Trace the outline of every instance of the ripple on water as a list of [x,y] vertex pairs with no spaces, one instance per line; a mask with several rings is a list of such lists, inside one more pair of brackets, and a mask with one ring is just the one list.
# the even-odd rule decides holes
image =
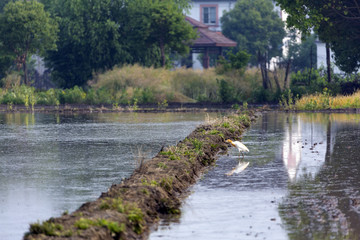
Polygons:
[[94,200],[114,183],[119,183],[121,179],[130,175],[135,167],[135,157],[138,147],[142,145],[142,151],[150,158],[156,154],[163,145],[172,145],[183,139],[198,125],[205,119],[205,114],[188,113],[156,114],[124,113],[63,115],[49,114],[33,114],[16,113],[12,114],[0,114],[0,236],[0,240],[14,240],[21,239],[23,235],[28,229],[29,224],[38,221],[42,221],[52,217],[60,216],[64,211],[72,212],[85,202]]
[[342,114],[302,113],[298,114],[270,113],[258,120],[244,136],[242,140],[250,150],[243,161],[249,161],[250,165],[242,172],[229,177],[224,175],[238,163],[239,155],[235,149],[230,149],[229,156],[220,156],[214,168],[210,169],[192,189],[193,193],[187,198],[182,208],[183,213],[177,223],[162,223],[158,230],[149,235],[151,240],[160,239],[282,239],[347,239],[350,235],[352,239],[360,239],[360,161],[358,161],[360,154],[360,115],[352,114]]

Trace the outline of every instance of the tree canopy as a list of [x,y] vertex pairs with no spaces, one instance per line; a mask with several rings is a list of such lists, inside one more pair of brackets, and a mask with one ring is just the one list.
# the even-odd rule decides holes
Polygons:
[[[288,43],[288,52],[286,58],[287,61],[291,60],[291,71],[295,72],[302,71],[306,69],[316,68],[317,62],[317,50],[315,42],[317,36],[314,34],[302,40],[301,43],[297,43],[294,39]],[[294,38],[296,37],[295,35]]]
[[150,0],[48,0],[43,0],[49,10],[59,18],[60,31],[57,51],[53,51],[48,53],[47,64],[53,69],[53,76],[62,87],[82,86],[90,79],[93,73],[109,69],[118,64],[127,64],[139,63],[145,66],[159,66],[164,65],[165,60],[170,51],[175,51],[183,53],[188,50],[186,45],[194,36],[193,30],[185,21],[182,11],[190,6],[188,0],[174,0],[168,1]]
[[151,9],[149,42],[158,43],[158,47],[160,48],[161,58],[161,64],[164,68],[165,64],[165,54],[166,48],[171,51],[175,51],[180,54],[188,53],[189,49],[189,46],[192,40],[196,39],[196,34],[193,30],[191,25],[185,22],[185,17],[176,5],[170,1],[155,1]]
[[125,47],[122,43],[122,37],[119,30],[120,24],[117,19],[120,17],[120,12],[122,5],[120,1],[104,0],[96,0],[92,1],[82,0],[54,0],[45,2],[49,11],[59,18],[59,27],[60,25],[59,39],[57,43],[58,47],[57,51],[49,51],[46,60],[47,66],[51,68],[53,77],[61,87],[71,87],[75,85],[83,85],[90,79],[92,72],[101,69],[111,68],[114,64],[118,63],[121,59],[130,57],[125,52]]
[[294,27],[305,33],[310,33],[313,29],[319,36],[320,40],[328,43],[335,54],[335,60],[338,66],[344,71],[350,73],[358,70],[360,66],[360,45],[358,44],[360,41],[360,5],[358,1],[354,0],[334,0],[330,1],[326,0],[319,0],[315,1],[309,0],[299,0],[295,1],[285,0],[276,0],[282,9],[283,9],[289,14],[287,21],[289,27]]
[[26,64],[27,58],[33,54],[43,55],[47,49],[56,49],[56,44],[58,27],[56,22],[49,16],[51,15],[44,10],[44,5],[34,0],[22,1],[10,2],[4,7],[3,12],[0,16],[0,42],[1,52],[3,56],[11,56],[14,57],[19,70],[22,66],[24,70],[25,82],[27,85],[27,73]]
[[271,58],[277,56],[281,56],[282,52],[282,40],[285,36],[284,24],[274,10],[274,7],[271,0],[255,0],[251,1],[243,0],[238,0],[233,9],[225,13],[221,19],[223,32],[224,35],[237,42],[237,49],[244,50],[252,55],[251,63],[255,65],[260,64],[263,75],[263,85],[265,89],[268,88],[268,80],[266,74],[266,65]]
[[3,10],[3,9],[7,3],[11,1],[12,0],[4,0],[0,1],[0,14]]

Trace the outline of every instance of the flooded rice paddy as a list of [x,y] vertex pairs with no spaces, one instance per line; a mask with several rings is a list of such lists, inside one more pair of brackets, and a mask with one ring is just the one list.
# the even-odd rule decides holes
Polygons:
[[22,239],[23,234],[27,231],[30,223],[47,220],[51,217],[59,216],[66,211],[71,212],[75,210],[85,202],[95,200],[114,183],[119,183],[122,178],[129,177],[136,165],[136,158],[140,153],[150,158],[156,154],[165,145],[173,145],[187,136],[198,125],[205,120],[206,114],[182,113],[143,114],[133,113],[85,114],[74,115],[30,114],[16,113],[14,114],[0,114],[0,240],[13,240]]
[[[182,215],[177,219],[163,220],[157,231],[151,232],[150,239],[295,239],[360,239],[360,115],[350,114],[301,113],[297,114],[277,113],[266,113],[246,133],[242,140],[250,150],[243,161],[250,162],[249,166],[240,173],[229,176],[224,175],[237,165],[240,155],[233,147],[226,155],[220,155],[216,164],[192,188],[182,207]],[[94,200],[113,183],[117,183],[132,173],[139,150],[150,158],[164,145],[172,145],[186,137],[196,126],[205,120],[206,114],[182,113],[150,114],[118,113],[83,115],[17,114],[0,114],[0,239],[21,239],[29,223],[45,220],[53,216],[58,216],[67,211],[74,211],[84,202]]]
[[182,208],[182,214],[179,219],[162,221],[157,231],[152,232],[150,239],[198,239],[278,239],[360,239],[360,115],[346,114],[302,113],[297,114],[277,113],[268,113],[258,120],[244,136],[242,141],[250,150],[243,161],[251,163],[242,173],[229,176],[224,175],[238,163],[239,154],[233,147],[226,156],[219,156],[216,167],[210,169],[192,189]]

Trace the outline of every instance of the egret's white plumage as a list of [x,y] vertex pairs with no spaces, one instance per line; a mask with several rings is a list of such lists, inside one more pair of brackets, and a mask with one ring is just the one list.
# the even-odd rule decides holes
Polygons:
[[237,148],[239,152],[243,154],[243,152],[249,152],[249,149],[242,143],[238,141],[233,141],[229,139],[225,141],[229,143],[233,146]]
[[248,167],[249,163],[250,162],[245,162],[239,161],[238,165],[232,169],[232,170],[225,174],[228,176],[230,176],[234,174],[235,173],[239,173],[246,169]]

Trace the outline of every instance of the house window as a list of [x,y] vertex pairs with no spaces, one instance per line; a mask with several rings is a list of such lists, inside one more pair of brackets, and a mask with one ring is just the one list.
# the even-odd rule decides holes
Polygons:
[[204,24],[215,25],[217,23],[216,18],[217,18],[216,9],[218,8],[214,7],[203,7],[202,10],[202,19]]

